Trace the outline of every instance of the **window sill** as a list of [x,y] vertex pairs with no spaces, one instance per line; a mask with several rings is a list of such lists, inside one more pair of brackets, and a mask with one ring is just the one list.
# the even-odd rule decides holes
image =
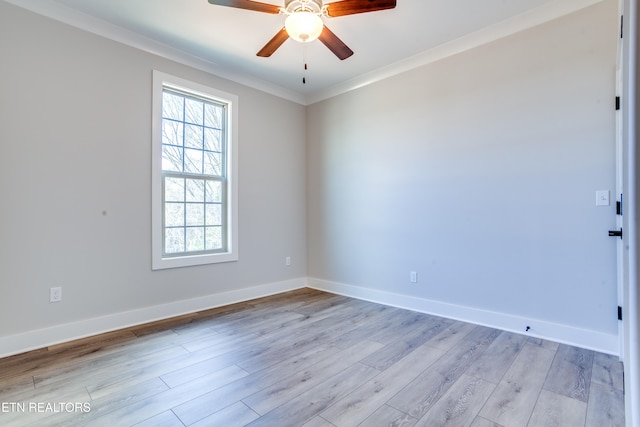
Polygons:
[[170,257],[154,257],[152,264],[152,270],[158,270],[194,266],[204,265],[238,261],[238,255],[235,253],[217,253],[215,254],[210,254],[194,255]]

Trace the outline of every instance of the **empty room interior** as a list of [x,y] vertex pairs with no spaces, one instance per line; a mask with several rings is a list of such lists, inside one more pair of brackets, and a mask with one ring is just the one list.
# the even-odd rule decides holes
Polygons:
[[[189,0],[1,0],[0,15],[0,425],[277,426],[640,426],[640,379],[636,211],[637,1],[629,0],[444,1],[440,0],[245,1]],[[299,42],[288,25],[296,7],[311,8],[320,21],[318,40]]]

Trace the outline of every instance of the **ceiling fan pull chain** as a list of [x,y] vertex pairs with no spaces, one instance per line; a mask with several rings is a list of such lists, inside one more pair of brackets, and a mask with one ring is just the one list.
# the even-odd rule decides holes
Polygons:
[[303,81],[303,84],[306,84],[306,72],[308,68],[307,61],[307,50],[306,43],[304,43],[302,44],[303,48],[303,57],[304,73],[302,81]]

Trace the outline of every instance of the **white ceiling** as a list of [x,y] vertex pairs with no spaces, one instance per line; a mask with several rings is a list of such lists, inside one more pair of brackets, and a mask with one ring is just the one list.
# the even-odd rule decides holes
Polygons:
[[[306,45],[307,71],[303,69],[304,45],[289,39],[269,58],[256,57],[256,52],[284,25],[284,16],[211,5],[205,0],[4,0],[11,3],[75,26],[214,73],[222,76],[303,104],[309,104],[396,73],[530,27],[596,3],[601,0],[398,0],[396,9],[332,18],[324,18],[325,24],[356,53],[350,58],[340,62],[319,40]],[[284,0],[262,0],[282,7]],[[306,84],[302,83],[302,76],[306,76]]]

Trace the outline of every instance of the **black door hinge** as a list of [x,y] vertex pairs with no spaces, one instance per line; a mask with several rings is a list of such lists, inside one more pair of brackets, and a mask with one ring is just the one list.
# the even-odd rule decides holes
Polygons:
[[620,18],[620,38],[623,38],[623,34],[624,34],[623,30],[624,28],[623,23],[624,23],[623,19],[623,15],[621,15]]
[[608,232],[608,236],[613,237],[620,237],[622,240],[623,236],[623,230],[621,229],[619,230],[609,230]]
[[616,214],[622,216],[623,214],[623,195],[621,192],[619,201],[616,202]]
[[616,96],[615,101],[615,109],[616,111],[620,110],[621,101],[620,96]]
[[622,307],[620,306],[618,306],[618,320],[622,321],[620,320],[624,319],[622,317]]

